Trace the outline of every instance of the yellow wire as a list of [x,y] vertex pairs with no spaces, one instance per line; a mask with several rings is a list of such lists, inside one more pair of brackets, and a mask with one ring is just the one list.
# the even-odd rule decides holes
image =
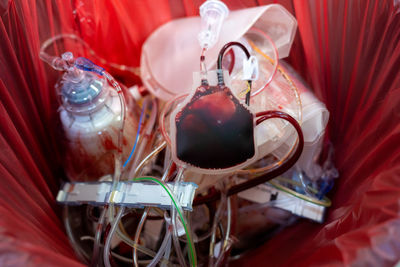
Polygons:
[[[321,200],[302,194],[295,191],[291,189],[276,182],[277,181],[281,181],[289,183],[293,185],[300,186],[302,186],[299,182],[281,177],[279,177],[267,182],[269,183],[276,188],[282,191],[298,198],[317,205],[326,207],[330,207],[331,205],[331,200],[328,198],[324,196],[323,200]],[[313,188],[309,187],[308,188],[313,191],[315,192],[317,191]]]
[[[298,104],[300,108],[300,110],[302,110],[302,106],[301,99],[299,95],[298,90],[296,86],[290,77],[278,64],[277,70],[281,73],[284,79],[286,79],[291,86],[295,93],[296,97],[296,101]],[[266,54],[259,49],[251,40],[248,40],[249,43],[253,50],[255,51],[268,60],[271,64],[275,64],[275,61]],[[302,114],[300,111],[300,115],[299,122],[303,121],[302,120]]]
[[251,83],[247,82],[247,89],[243,91],[240,93],[239,94],[240,99],[241,98],[245,96],[251,89],[250,84]]
[[[256,168],[237,170],[236,173],[241,174],[246,174],[253,175],[265,172],[277,166],[282,164],[291,154],[294,150],[298,142],[298,137],[296,141],[293,145],[290,151],[278,162],[269,166],[258,168]],[[281,74],[284,79],[288,82],[294,92],[296,100],[297,103],[300,109],[300,111],[302,110],[302,105],[301,100],[299,96],[298,90],[296,86],[287,73],[278,65],[277,69]],[[255,51],[268,60],[271,64],[275,64],[275,61],[263,52],[250,40],[248,40],[249,43],[253,50]],[[301,126],[302,118],[302,112],[300,112],[299,113],[299,117],[298,121]]]

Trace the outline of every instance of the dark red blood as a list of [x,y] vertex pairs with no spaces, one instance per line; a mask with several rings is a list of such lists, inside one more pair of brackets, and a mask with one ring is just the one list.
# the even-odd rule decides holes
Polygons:
[[253,131],[253,114],[235,98],[227,87],[199,87],[190,102],[183,107],[176,117],[176,131],[177,157],[182,161],[196,167],[207,169],[222,169],[231,167],[240,164],[253,157],[255,153]]
[[188,114],[184,120],[182,122],[182,128],[185,129],[190,129],[198,131],[198,133],[205,133],[206,129],[206,124],[200,119],[194,115],[192,114]]
[[235,104],[230,98],[224,91],[220,91],[209,95],[204,96],[199,99],[192,104],[191,109],[195,110],[198,112],[202,111],[207,112],[211,120],[216,122],[221,121],[227,121],[232,117],[236,110]]
[[[116,150],[116,146],[112,141],[111,135],[105,131],[101,135],[97,135],[90,138],[76,138],[75,141],[68,145],[67,154],[65,159],[67,172],[70,179],[76,181],[95,181],[105,175],[114,173],[114,154]],[[97,144],[100,146],[89,151],[83,146],[82,142],[92,142]]]
[[118,149],[116,145],[114,143],[111,136],[108,133],[104,132],[103,132],[101,136],[101,140],[102,144],[106,151],[107,150],[116,150]]

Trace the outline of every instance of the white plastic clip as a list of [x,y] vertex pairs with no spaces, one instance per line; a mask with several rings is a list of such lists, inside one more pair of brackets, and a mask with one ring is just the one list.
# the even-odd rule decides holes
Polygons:
[[258,79],[259,75],[258,61],[256,57],[254,56],[252,56],[248,59],[243,59],[243,73],[242,80],[251,80],[253,81]]

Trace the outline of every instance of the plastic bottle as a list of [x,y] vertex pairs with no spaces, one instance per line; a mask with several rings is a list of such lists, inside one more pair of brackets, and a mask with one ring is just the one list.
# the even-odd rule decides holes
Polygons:
[[[65,72],[60,80],[56,85],[57,92],[60,97],[60,117],[63,127],[67,143],[66,146],[65,169],[69,179],[75,181],[94,181],[106,175],[114,173],[115,158],[118,148],[118,135],[121,125],[121,109],[120,100],[118,94],[103,76],[98,75],[93,72],[82,70],[72,66]],[[124,94],[126,101],[126,109],[125,122],[123,134],[123,158],[127,158],[134,141],[138,125],[138,112],[134,99],[128,94]],[[65,53],[62,58],[67,61],[72,54]]]

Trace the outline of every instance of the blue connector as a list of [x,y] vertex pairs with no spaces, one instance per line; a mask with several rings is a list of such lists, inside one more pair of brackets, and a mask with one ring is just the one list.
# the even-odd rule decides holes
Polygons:
[[75,61],[75,66],[80,69],[86,71],[88,71],[96,73],[103,76],[104,70],[105,69],[96,65],[91,61],[90,60],[83,57],[78,57]]
[[316,196],[320,201],[333,187],[334,185],[334,183],[333,179],[332,179],[329,180],[323,180],[321,184],[320,188]]

